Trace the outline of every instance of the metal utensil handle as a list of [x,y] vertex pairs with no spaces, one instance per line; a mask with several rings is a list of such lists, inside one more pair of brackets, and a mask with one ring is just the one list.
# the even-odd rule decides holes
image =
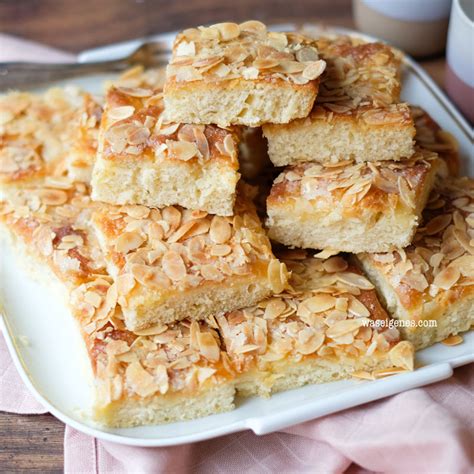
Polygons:
[[[26,63],[20,62],[0,63],[0,89],[4,90],[12,88],[20,88],[23,86],[65,79],[86,74],[99,73],[108,71],[113,72],[117,72],[122,71],[133,65],[133,61],[131,61],[127,58],[118,60],[81,63],[67,63],[59,64],[37,63]],[[157,64],[159,64],[161,58],[155,57]],[[165,56],[163,56],[162,63],[166,61]]]

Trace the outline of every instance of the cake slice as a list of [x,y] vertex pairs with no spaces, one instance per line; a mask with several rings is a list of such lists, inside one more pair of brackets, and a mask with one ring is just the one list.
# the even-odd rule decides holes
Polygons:
[[389,253],[361,254],[357,255],[366,273],[375,284],[391,315],[398,320],[401,334],[419,349],[469,329],[474,322],[474,180],[470,178],[450,178],[438,184],[432,194],[423,215],[424,223],[417,231],[412,245],[405,249]]
[[410,159],[396,162],[360,163],[348,162],[329,165],[310,163],[287,167],[275,180],[267,200],[267,220],[268,234],[271,239],[289,246],[318,249],[331,249],[348,252],[377,252],[403,248],[410,244],[419,222],[420,216],[433,185],[436,174],[444,169],[443,163],[435,153],[420,149]]
[[[85,144],[89,139],[85,130],[79,133],[78,123],[83,115],[89,110],[88,106],[93,100],[90,95],[72,87],[63,89],[53,88],[42,94],[14,92],[0,97],[0,182],[4,191],[13,188],[32,186],[42,182],[45,176],[53,177],[62,175],[67,167],[65,160],[66,156],[74,154],[87,157],[87,153],[83,153]],[[73,178],[79,177],[73,174]]]
[[104,206],[93,215],[93,223],[107,259],[109,272],[116,280],[120,303],[125,316],[127,328],[134,331],[153,324],[164,324],[187,318],[201,319],[257,302],[274,292],[282,291],[285,283],[285,269],[272,254],[271,247],[251,202],[243,196],[247,192],[243,189],[236,203],[234,217],[223,217],[172,206],[161,209],[150,209],[143,206]]
[[268,123],[263,126],[263,131],[268,141],[269,156],[276,167],[310,161],[323,163],[328,162],[334,163],[351,159],[357,162],[396,160],[411,156],[413,152],[415,129],[408,105],[400,102],[400,55],[388,46],[381,43],[367,43],[357,39],[344,36],[333,38],[320,38],[315,42],[320,55],[327,65],[326,71],[321,78],[320,88],[314,108],[307,118],[299,119],[283,125]]
[[164,89],[167,119],[173,122],[228,125],[235,124],[255,127],[265,123],[286,123],[297,118],[306,117],[311,110],[318,90],[319,78],[326,65],[320,58],[314,41],[297,33],[269,32],[264,24],[257,21],[248,21],[243,23],[222,23],[206,27],[188,29],[179,34],[174,42],[172,58],[167,68],[167,78]]
[[236,131],[212,126],[181,124],[163,124],[163,104],[161,91],[140,87],[112,86],[108,91],[101,125],[98,154],[93,173],[92,194],[93,199],[113,204],[139,204],[154,207],[164,207],[170,205],[180,205],[189,209],[200,210],[219,215],[232,215],[235,200],[236,186],[239,179],[237,153],[238,137]]
[[410,342],[401,341],[397,329],[390,327],[387,315],[378,300],[373,286],[357,268],[338,255],[326,259],[315,258],[302,251],[292,251],[280,256],[291,272],[290,289],[276,296],[271,297],[255,305],[217,317],[219,330],[222,335],[226,351],[237,372],[236,386],[238,393],[246,396],[254,394],[264,395],[301,386],[310,383],[323,383],[354,376],[365,378],[372,378],[413,369],[413,348]]

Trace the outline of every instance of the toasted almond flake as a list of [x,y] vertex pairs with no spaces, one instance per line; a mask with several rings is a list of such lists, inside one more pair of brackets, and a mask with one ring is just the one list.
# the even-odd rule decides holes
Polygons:
[[278,298],[272,298],[268,303],[265,308],[264,316],[262,316],[266,319],[272,319],[276,318],[282,314],[285,310],[286,308],[286,304],[282,299]]
[[348,311],[358,317],[370,317],[370,312],[369,310],[362,302],[355,298],[351,298],[349,302]]
[[219,256],[217,257],[225,256],[229,255],[232,251],[232,247],[226,244],[216,244],[211,247],[211,251],[210,252],[212,256]]
[[451,214],[443,214],[435,217],[429,221],[425,227],[424,233],[427,235],[433,235],[445,229],[451,222],[452,218]]
[[48,205],[54,206],[58,206],[66,203],[68,199],[68,196],[66,192],[58,189],[44,189],[40,191],[39,190],[38,194],[43,204]]
[[227,23],[223,23],[215,24],[214,27],[218,29],[220,33],[222,41],[228,41],[236,38],[239,37],[240,33],[240,28],[238,24],[229,22]]
[[449,290],[453,286],[454,286],[460,277],[460,273],[459,269],[452,267],[447,267],[436,275],[434,279],[433,284],[437,287],[445,290]]
[[168,148],[168,152],[169,156],[173,158],[182,160],[187,161],[191,159],[197,155],[198,151],[196,144],[190,142],[182,141],[175,141],[167,140],[166,144]]
[[373,284],[363,276],[355,273],[349,272],[338,273],[337,276],[338,280],[346,284],[357,287],[363,290],[370,290],[374,288]]
[[224,275],[213,265],[202,265],[200,269],[200,272],[202,276],[205,280],[214,281],[221,281],[224,279]]
[[223,217],[219,216],[214,216],[212,219],[209,231],[209,236],[212,241],[217,244],[223,244],[227,242],[231,238],[232,234],[232,229],[227,219]]
[[182,216],[180,210],[173,206],[168,206],[162,210],[162,215],[164,220],[169,224],[169,228],[171,231],[175,231],[179,226],[180,225]]
[[401,200],[404,202],[407,207],[414,208],[417,206],[415,204],[414,193],[410,188],[408,184],[406,179],[399,175],[398,180],[398,187],[400,195]]
[[375,380],[375,378],[371,373],[366,371],[360,370],[361,371],[356,371],[351,374],[354,378],[365,380]]
[[306,79],[310,80],[314,80],[320,76],[324,71],[326,67],[326,62],[322,60],[318,60],[307,65],[304,69],[302,73],[302,76]]
[[146,371],[139,362],[132,362],[126,369],[125,375],[127,383],[132,390],[140,396],[145,397],[152,395],[156,390],[156,385],[154,381],[153,376]]
[[442,344],[443,344],[447,346],[453,346],[461,344],[464,340],[461,335],[452,335],[450,336],[442,341],[441,340]]
[[260,70],[265,69],[270,69],[274,67],[278,66],[279,62],[277,59],[267,58],[257,58],[253,63],[254,67]]
[[219,361],[220,357],[220,350],[218,345],[215,339],[211,333],[207,332],[197,334],[197,340],[201,354],[207,359],[215,362]]
[[474,247],[472,244],[472,239],[470,239],[465,231],[460,229],[455,229],[454,231],[454,235],[465,251],[467,251],[469,254],[474,255]]
[[277,259],[272,259],[268,265],[267,274],[268,279],[273,292],[277,294],[282,292],[285,288],[287,284],[287,276],[286,267],[284,263],[280,263]]
[[120,235],[116,240],[115,245],[115,250],[120,253],[127,253],[137,249],[139,247],[145,242],[145,238],[138,232],[125,232]]
[[325,338],[324,334],[322,332],[314,333],[311,330],[312,335],[303,343],[299,342],[297,345],[297,351],[304,355],[308,355],[313,354],[323,345]]
[[394,375],[407,372],[407,370],[402,368],[389,368],[385,369],[381,369],[375,370],[372,373],[373,375],[376,379]]
[[135,280],[132,274],[122,274],[117,278],[116,282],[118,294],[125,295],[129,293],[135,286]]
[[414,350],[413,346],[410,342],[406,341],[401,341],[394,347],[390,350],[389,354],[389,358],[392,364],[397,367],[407,370],[413,370],[414,366]]
[[234,141],[232,135],[228,134],[224,139],[223,143],[225,152],[228,156],[233,157],[236,155],[236,149]]
[[352,333],[356,331],[367,323],[367,319],[363,318],[356,319],[351,319],[339,321],[335,324],[329,328],[328,328],[326,333],[328,337],[333,338],[338,338],[347,334]]
[[339,253],[339,251],[331,249],[326,249],[314,254],[314,257],[320,259],[326,259]]
[[302,303],[313,313],[318,313],[326,311],[334,307],[336,303],[336,298],[333,296],[325,294],[320,294],[307,299]]
[[95,292],[91,291],[87,291],[84,295],[84,301],[92,305],[96,308],[100,307],[100,306],[102,302],[102,296],[99,294]]
[[339,256],[335,256],[329,258],[323,262],[323,266],[326,271],[330,273],[335,273],[344,271],[347,269],[348,265],[347,261],[343,258]]
[[133,115],[135,111],[135,107],[134,107],[130,105],[125,105],[127,106],[120,106],[112,108],[107,111],[107,117],[115,121],[123,120],[128,118],[132,116]]
[[143,329],[134,331],[134,334],[140,336],[150,336],[162,334],[164,332],[168,329],[168,326],[161,324],[157,324],[150,327]]
[[187,272],[185,264],[181,256],[176,252],[171,250],[166,252],[163,256],[162,261],[162,266],[163,270],[167,276],[171,279],[175,281],[179,281],[185,278]]

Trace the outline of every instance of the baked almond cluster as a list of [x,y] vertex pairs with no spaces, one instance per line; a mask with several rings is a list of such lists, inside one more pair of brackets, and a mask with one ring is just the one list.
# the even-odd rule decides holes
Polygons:
[[472,180],[451,178],[436,182],[436,175],[458,170],[456,142],[423,111],[399,102],[401,54],[380,43],[366,43],[347,37],[322,38],[303,33],[273,32],[257,20],[188,29],[177,36],[167,70],[135,67],[107,84],[102,98],[74,88],[53,89],[41,95],[14,92],[0,98],[0,175],[4,192],[0,204],[0,222],[11,238],[15,251],[39,265],[38,276],[58,279],[66,289],[72,313],[79,323],[96,379],[95,420],[110,427],[123,427],[187,420],[233,409],[236,395],[266,395],[308,384],[357,377],[370,380],[414,369],[414,345],[422,346],[409,331],[401,332],[390,326],[390,316],[407,319],[436,317],[440,323],[436,334],[419,331],[426,345],[468,328],[472,318],[473,278],[473,211]]

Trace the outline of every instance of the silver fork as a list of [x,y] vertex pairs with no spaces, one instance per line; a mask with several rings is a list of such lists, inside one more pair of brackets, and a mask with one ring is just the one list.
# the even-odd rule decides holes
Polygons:
[[41,63],[19,62],[6,62],[0,63],[0,90],[17,89],[48,82],[66,79],[86,74],[106,72],[119,72],[135,65],[142,65],[145,67],[161,66],[166,64],[170,54],[169,46],[163,42],[145,42],[130,54],[126,56],[115,60],[80,63]]

